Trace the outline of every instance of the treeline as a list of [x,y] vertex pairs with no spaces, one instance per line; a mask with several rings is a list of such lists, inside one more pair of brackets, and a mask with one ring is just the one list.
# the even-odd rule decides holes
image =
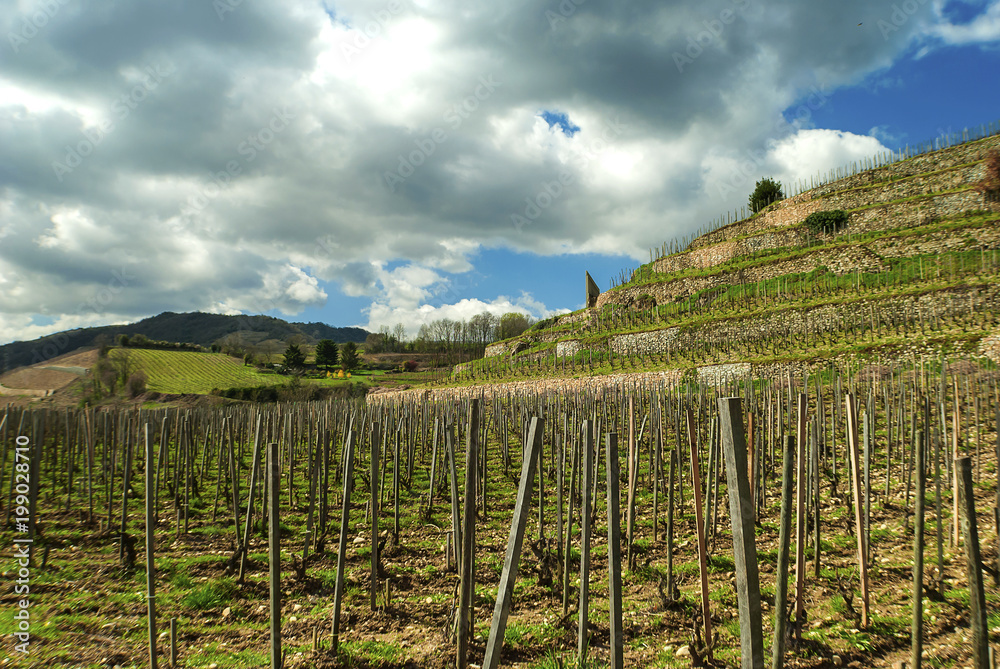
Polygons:
[[385,325],[376,333],[371,334],[365,339],[365,354],[414,352],[436,354],[437,361],[443,364],[452,364],[482,357],[488,344],[520,335],[536,321],[520,312],[509,312],[500,316],[484,311],[465,320],[439,319],[421,326],[416,337],[408,341],[403,323],[397,323],[392,329]]
[[[167,350],[178,350],[187,351],[204,352],[208,349],[200,345],[192,343],[157,340],[151,339],[142,334],[135,334],[131,336],[124,334],[119,334],[116,339],[117,345],[123,348],[133,348]],[[213,345],[211,350],[215,352],[219,350],[217,346]],[[102,350],[107,350],[108,346],[102,346]]]

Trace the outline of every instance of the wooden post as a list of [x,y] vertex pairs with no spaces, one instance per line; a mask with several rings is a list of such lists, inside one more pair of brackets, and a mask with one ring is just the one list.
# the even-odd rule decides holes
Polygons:
[[672,602],[674,589],[673,582],[673,530],[674,502],[674,483],[677,457],[677,453],[676,449],[671,449],[669,459],[668,494],[667,527],[667,597]]
[[857,420],[856,405],[853,393],[849,392],[845,396],[847,415],[847,433],[849,445],[852,478],[851,482],[854,499],[854,516],[857,541],[858,559],[862,600],[862,627],[867,627],[870,613],[870,600],[869,596],[867,563],[863,527],[863,515],[864,501],[861,495],[861,483],[862,479],[860,475]]
[[373,425],[371,434],[370,453],[370,500],[369,507],[371,516],[370,595],[370,609],[374,612],[377,608],[377,604],[379,564],[379,496],[380,492],[379,479],[379,461],[381,438],[379,425]]
[[495,669],[499,666],[501,651],[515,583],[531,499],[531,492],[538,456],[541,451],[543,432],[543,423],[536,417],[532,417],[528,434],[528,444],[529,450],[522,462],[522,471],[501,579],[483,664],[483,669]]
[[343,493],[341,523],[339,536],[333,613],[331,649],[335,655],[339,647],[340,625],[340,615],[344,586],[343,586],[349,528],[350,499],[353,488],[353,474],[355,451],[355,433],[352,428],[346,435],[346,452],[343,467]]
[[617,433],[612,432],[606,436],[606,463],[608,506],[608,551],[609,573],[609,606],[610,610],[609,633],[609,669],[623,669],[623,641],[621,563],[619,464]]
[[479,398],[473,398],[470,403],[466,453],[465,494],[463,510],[463,527],[461,541],[462,548],[460,594],[458,617],[457,669],[466,669],[469,663],[468,652],[469,640],[472,634],[470,622],[474,593],[474,564],[476,497],[476,483],[478,474]]
[[593,464],[593,432],[590,420],[583,422],[583,483],[581,487],[582,497],[581,513],[580,582],[578,614],[578,655],[581,669],[586,666],[586,658],[588,646],[588,630],[590,558],[592,483],[594,469]]
[[[707,552],[705,536],[705,529],[702,514],[702,502],[699,460],[693,413],[689,407],[686,414],[688,433],[689,447],[691,458],[690,463],[692,478],[692,491],[696,517],[696,527],[698,543],[701,589],[702,607],[705,635],[704,639],[708,658],[712,660],[712,649],[711,620],[709,596],[707,562]],[[753,506],[751,498],[751,511]]]
[[171,618],[169,622],[170,659],[170,665],[172,668],[177,666],[178,651],[177,644],[177,622],[176,618]]
[[772,669],[782,669],[783,661],[787,615],[787,590],[792,501],[795,446],[794,438],[788,435],[784,437],[781,518],[780,523],[775,604],[775,615],[774,636],[772,646]]
[[796,443],[797,450],[796,467],[796,583],[795,630],[797,638],[801,639],[802,627],[804,620],[805,543],[806,539],[805,460],[805,451],[807,423],[806,419],[807,407],[807,395],[803,393],[797,396],[797,410],[798,408]]
[[280,544],[280,518],[279,513],[280,491],[280,473],[277,443],[271,443],[268,450],[269,512],[269,565],[270,601],[270,637],[271,644],[270,663],[271,669],[282,669],[281,638]]
[[634,569],[634,562],[635,558],[633,546],[634,540],[634,528],[636,480],[636,468],[637,453],[635,427],[634,403],[633,396],[629,393],[628,402],[628,455],[627,460],[628,474],[627,541],[627,563],[630,570]]
[[147,423],[144,427],[146,461],[145,466],[146,528],[146,558],[148,629],[148,642],[150,658],[150,669],[157,669],[157,634],[155,596],[155,562],[154,558],[155,538],[155,514],[154,507],[155,485],[153,458],[153,446],[149,438],[149,427]]
[[924,445],[923,432],[917,432],[915,448],[916,472],[916,488],[914,534],[913,591],[911,648],[911,669],[920,669],[922,661],[922,646],[923,642],[922,623],[923,610],[922,601],[922,592],[924,540],[924,502],[925,488]]
[[718,398],[722,438],[727,472],[734,544],[734,556],[741,635],[741,669],[763,669],[763,638],[759,586],[759,574],[757,562],[754,532],[754,511],[750,501],[749,483],[746,473],[746,445],[740,397]]
[[955,470],[961,500],[960,511],[960,521],[965,547],[968,579],[970,590],[970,622],[973,650],[972,656],[974,669],[989,669],[989,663],[987,618],[980,549],[976,516],[975,501],[971,469],[971,458],[967,456],[955,460]]
[[457,477],[457,468],[455,460],[455,448],[453,432],[453,425],[447,425],[445,429],[445,442],[448,453],[449,473],[449,487],[451,499],[452,530],[451,539],[452,552],[456,557],[456,569],[460,571],[460,557],[458,553],[458,548],[461,544],[461,527],[459,515]]
[[245,524],[241,545],[237,549],[239,553],[240,563],[238,578],[238,582],[242,584],[244,580],[245,569],[247,558],[250,528],[253,515],[253,507],[257,481],[257,471],[259,467],[260,455],[260,442],[261,432],[260,419],[258,419],[257,436],[255,440],[251,472]]

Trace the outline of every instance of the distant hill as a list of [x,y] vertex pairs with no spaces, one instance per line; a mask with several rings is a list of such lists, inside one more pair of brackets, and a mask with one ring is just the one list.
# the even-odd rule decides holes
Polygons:
[[285,341],[294,336],[299,336],[304,343],[312,344],[322,339],[330,339],[337,343],[352,342],[363,343],[369,332],[361,328],[351,327],[334,327],[321,323],[292,323],[270,316],[234,316],[196,312],[182,313],[166,312],[131,324],[103,326],[70,330],[25,342],[15,342],[0,346],[0,373],[19,367],[38,363],[75,350],[103,343],[112,343],[119,334],[133,335],[141,334],[152,340],[189,343],[205,346],[235,340],[252,345],[267,341]]

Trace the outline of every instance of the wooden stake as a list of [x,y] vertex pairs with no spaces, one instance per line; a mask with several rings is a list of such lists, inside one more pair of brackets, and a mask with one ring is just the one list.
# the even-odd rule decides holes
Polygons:
[[543,431],[543,423],[536,417],[532,417],[527,438],[529,450],[522,463],[522,471],[507,549],[483,664],[483,669],[496,669],[499,665],[502,645],[514,588],[531,499],[531,492],[538,456],[541,451]]
[[[707,657],[712,660],[711,614],[710,610],[707,560],[707,553],[704,524],[702,514],[702,502],[699,458],[695,433],[694,415],[689,407],[686,416],[687,420],[689,447],[691,457],[690,461],[698,543],[702,606]],[[753,507],[751,498],[751,513]]]
[[916,475],[916,488],[914,532],[913,593],[912,616],[911,651],[911,669],[921,669],[923,637],[922,625],[923,609],[922,598],[924,538],[924,504],[925,488],[924,445],[923,432],[917,432],[915,445]]
[[608,508],[608,550],[609,572],[609,643],[610,649],[609,660],[609,669],[623,669],[623,620],[621,570],[620,504],[619,481],[619,465],[617,433],[611,432],[606,436],[606,457]]
[[344,587],[344,575],[349,527],[350,500],[353,489],[353,475],[355,452],[355,433],[352,428],[346,435],[346,453],[344,457],[342,514],[339,536],[332,627],[332,634],[331,649],[335,655],[339,647],[340,627],[340,616]]
[[784,437],[781,519],[780,523],[775,604],[775,630],[772,645],[772,669],[782,669],[783,661],[787,615],[787,591],[793,483],[795,439],[789,435]]
[[867,627],[869,623],[870,607],[867,564],[863,527],[863,511],[864,501],[861,496],[861,478],[859,470],[859,453],[856,406],[853,393],[849,392],[845,397],[847,413],[847,432],[850,454],[852,479],[851,483],[854,499],[854,515],[857,543],[862,601],[862,627]]
[[465,496],[463,510],[463,528],[461,542],[462,547],[460,595],[458,621],[457,669],[466,669],[469,663],[468,652],[469,640],[473,632],[470,622],[474,595],[474,565],[476,498],[476,492],[479,427],[479,398],[473,398],[470,403],[466,453]]
[[960,523],[965,545],[968,581],[970,590],[970,624],[972,635],[972,666],[976,669],[989,669],[987,617],[980,550],[971,467],[971,458],[966,456],[955,460],[955,470],[958,482],[961,501],[960,512]]
[[145,465],[146,529],[146,566],[148,626],[148,643],[150,658],[150,669],[157,669],[157,632],[155,598],[155,561],[154,557],[155,541],[155,518],[154,507],[155,485],[153,458],[153,446],[149,439],[149,428],[147,423],[144,430],[146,460]]
[[270,663],[271,669],[282,669],[281,639],[281,601],[280,578],[280,518],[279,513],[280,491],[280,474],[277,443],[271,443],[268,450],[269,496],[269,566],[270,602],[270,640],[271,644]]
[[734,556],[741,635],[741,669],[763,669],[763,638],[759,586],[759,578],[754,533],[754,512],[750,501],[749,482],[746,475],[746,443],[742,417],[741,402],[738,397],[718,398],[722,439],[729,483],[729,492],[734,544]]
[[590,420],[583,422],[583,475],[581,517],[582,524],[580,554],[580,583],[578,613],[578,654],[581,669],[585,668],[588,646],[589,581],[590,571],[591,506],[592,499],[591,495],[594,469],[592,464],[593,456],[593,432]]

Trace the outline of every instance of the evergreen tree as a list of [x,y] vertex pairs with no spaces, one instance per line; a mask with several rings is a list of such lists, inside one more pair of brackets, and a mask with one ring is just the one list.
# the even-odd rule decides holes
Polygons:
[[340,358],[341,360],[341,366],[345,371],[349,371],[355,369],[359,366],[359,356],[357,346],[354,342],[348,342],[342,345]]
[[317,367],[328,370],[338,364],[339,356],[339,350],[336,344],[331,339],[324,339],[318,342],[315,354]]
[[299,370],[305,367],[305,355],[301,350],[299,346],[295,344],[289,344],[284,353],[284,363],[285,367],[291,370]]
[[764,178],[756,183],[755,189],[749,198],[749,207],[752,213],[757,213],[772,203],[784,199],[781,184],[770,178]]

